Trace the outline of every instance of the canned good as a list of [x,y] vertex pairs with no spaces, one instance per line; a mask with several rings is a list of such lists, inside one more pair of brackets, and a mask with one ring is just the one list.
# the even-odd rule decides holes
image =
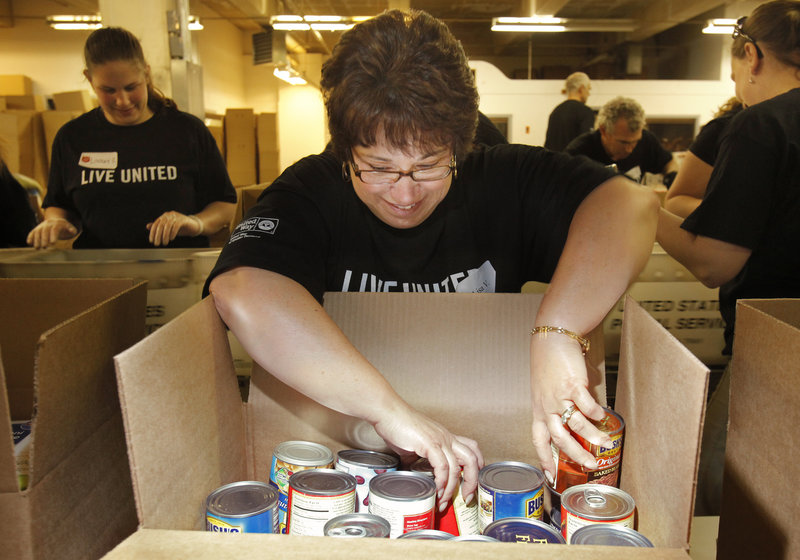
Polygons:
[[562,452],[551,442],[551,447],[554,461],[557,467],[555,489],[562,494],[569,487],[581,484],[602,484],[615,487],[619,487],[619,472],[621,465],[624,439],[625,423],[621,416],[609,408],[604,408],[606,415],[602,421],[591,421],[600,431],[608,434],[612,442],[611,447],[607,448],[590,443],[567,427],[571,435],[588,451],[594,456],[599,467],[594,470],[589,470],[575,462]]
[[351,449],[338,451],[335,469],[352,474],[356,478],[357,484],[356,490],[357,494],[356,511],[368,511],[369,481],[376,475],[391,471],[396,471],[399,465],[399,459],[391,455],[374,451]]
[[613,524],[633,528],[635,511],[635,502],[629,494],[615,487],[595,484],[584,484],[569,488],[562,494],[561,505],[561,515],[562,533],[568,544],[571,543],[572,535],[583,526],[594,524]]
[[543,513],[543,489],[544,475],[540,470],[526,463],[508,461],[493,463],[482,468],[479,473],[478,488],[480,529],[482,533],[492,522],[509,517],[523,517],[541,520]]
[[417,473],[406,471],[394,471],[377,475],[370,482],[370,489],[369,512],[389,520],[391,528],[390,537],[395,538],[402,534],[419,529],[433,529],[433,524],[436,493],[436,485],[430,477]]
[[289,478],[296,472],[311,469],[325,468],[332,469],[334,459],[332,451],[325,446],[317,443],[305,441],[285,441],[274,447],[269,478],[269,482],[279,490],[278,512],[279,520],[279,533],[286,533],[286,522],[288,503],[288,492]]
[[549,483],[545,483],[544,502],[544,511],[550,525],[560,531],[561,529],[561,494],[554,489]]
[[287,533],[293,535],[306,535],[325,536],[324,527],[328,521],[340,515],[354,512],[356,495],[356,481],[352,475],[331,469],[312,469],[298,472],[291,476],[289,483],[287,518]]
[[278,491],[267,483],[258,481],[242,481],[228,484],[221,487],[212,492],[206,499],[206,530],[211,532],[234,533],[271,533],[276,532],[278,518],[277,511]]
[[641,547],[652,547],[654,546],[648,538],[633,529],[618,525],[594,524],[581,527],[572,535],[571,544],[576,545],[601,545],[618,546]]
[[502,542],[507,542],[531,544],[565,544],[564,538],[560,532],[547,523],[539,520],[520,517],[509,517],[494,522],[487,527],[483,534]]
[[391,528],[388,521],[379,516],[367,513],[351,513],[337,516],[329,520],[324,527],[324,532],[325,536],[350,538],[364,538],[369,537],[388,538],[390,533]]
[[476,534],[474,535],[467,535],[455,536],[450,539],[452,541],[491,542],[499,542],[496,538],[486,535]]
[[397,539],[409,539],[432,540],[450,540],[454,537],[449,533],[443,531],[432,529],[420,529],[398,535]]
[[[434,528],[449,533],[453,536],[479,534],[480,530],[478,515],[478,500],[473,498],[469,504],[465,503],[461,490],[461,481],[459,481],[455,494],[448,504],[445,510],[440,512],[437,508],[434,514]],[[410,471],[420,473],[433,478],[433,469],[429,462],[426,458],[420,458],[410,466]]]

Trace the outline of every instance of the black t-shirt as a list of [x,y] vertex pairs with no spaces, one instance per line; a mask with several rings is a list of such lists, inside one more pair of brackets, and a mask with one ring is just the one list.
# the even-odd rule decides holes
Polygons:
[[736,300],[743,298],[800,298],[800,166],[800,87],[786,93],[743,110],[732,119],[724,134],[717,159],[703,202],[684,221],[683,228],[693,233],[748,248],[753,252],[735,279],[720,288],[720,309],[726,324],[726,351],[730,352],[734,333]]
[[526,280],[549,281],[559,259],[574,212],[588,193],[614,173],[590,161],[528,146],[510,144],[475,150],[461,163],[447,195],[425,222],[411,229],[395,229],[382,222],[358,198],[351,183],[343,181],[341,162],[328,152],[304,158],[286,170],[274,183],[265,189],[258,202],[233,232],[208,280],[223,271],[238,266],[250,266],[274,271],[298,281],[320,302],[324,291],[478,292],[518,292]]
[[[146,225],[166,211],[173,210],[186,214],[195,214],[214,201],[236,202],[236,194],[214,139],[204,124],[192,115],[168,108],[161,109],[145,122],[134,126],[118,126],[108,122],[101,109],[97,108],[67,123],[59,130],[54,141],[48,189],[42,206],[55,206],[72,211],[80,217],[83,231],[74,244],[74,248],[150,248]],[[178,236],[168,247],[208,247],[208,238],[204,236],[192,237]]]
[[0,161],[0,248],[19,247],[25,247],[28,233],[36,226],[36,217],[30,204],[28,193]]
[[604,165],[616,164],[619,172],[627,175],[636,180],[640,180],[645,172],[654,173],[663,173],[664,168],[672,158],[672,153],[663,148],[657,138],[649,131],[645,129],[642,132],[642,138],[637,144],[630,156],[622,160],[614,162],[608,155],[602,144],[600,130],[595,130],[581,135],[572,141],[566,148],[564,152],[575,155],[584,155]]
[[581,134],[591,131],[594,125],[595,115],[593,110],[580,101],[572,99],[567,99],[558,105],[551,113],[549,117],[544,146],[550,150],[563,151],[570,142]]
[[736,113],[730,113],[722,115],[711,120],[703,126],[694,140],[689,147],[689,151],[701,160],[709,165],[714,166],[722,137],[726,128]]

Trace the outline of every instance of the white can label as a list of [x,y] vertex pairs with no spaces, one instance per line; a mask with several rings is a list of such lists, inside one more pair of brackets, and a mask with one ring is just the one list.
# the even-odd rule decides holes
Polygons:
[[324,524],[334,517],[354,512],[356,494],[354,489],[343,494],[328,496],[317,496],[301,493],[290,487],[287,517],[287,534],[294,535],[324,536]]
[[435,494],[421,500],[398,501],[371,494],[369,502],[369,513],[382,517],[391,523],[390,538],[396,538],[400,535],[411,531],[423,529],[433,529],[435,498]]

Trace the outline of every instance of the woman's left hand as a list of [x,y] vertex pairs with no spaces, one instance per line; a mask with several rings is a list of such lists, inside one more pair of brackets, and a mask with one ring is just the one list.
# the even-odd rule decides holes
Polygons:
[[164,213],[154,221],[145,225],[149,231],[149,242],[156,246],[166,246],[179,235],[186,236],[194,236],[199,235],[202,231],[197,219],[175,211],[169,211]]

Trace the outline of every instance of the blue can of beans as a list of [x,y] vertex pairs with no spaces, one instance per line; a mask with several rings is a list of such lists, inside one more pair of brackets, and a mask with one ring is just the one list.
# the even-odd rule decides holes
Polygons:
[[505,461],[493,463],[482,468],[479,474],[478,485],[479,517],[481,533],[494,521],[510,517],[520,517],[541,520],[543,515],[543,490],[544,476],[542,471],[526,463]]
[[274,533],[277,526],[278,518],[278,490],[266,483],[258,481],[242,481],[224,485],[213,492],[206,498],[206,530],[211,532],[232,533]]

